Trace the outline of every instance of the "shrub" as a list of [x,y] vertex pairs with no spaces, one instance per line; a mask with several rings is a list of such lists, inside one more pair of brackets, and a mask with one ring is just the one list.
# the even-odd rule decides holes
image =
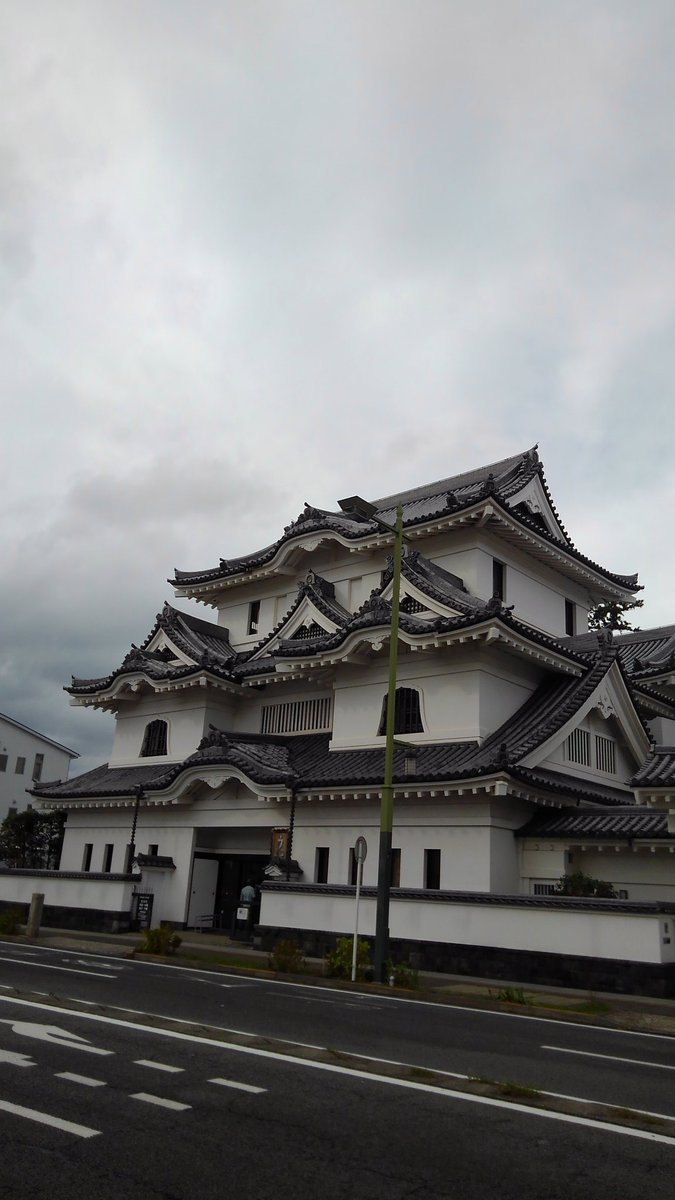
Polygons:
[[269,957],[269,965],[273,970],[283,973],[301,973],[304,966],[304,959],[300,948],[297,943],[290,939],[282,939],[276,943]]
[[[326,972],[329,976],[346,979],[351,979],[352,972],[353,942],[353,937],[338,938],[336,948],[326,955]],[[366,979],[371,974],[370,953],[370,946],[367,940],[359,938],[357,948],[356,979]]]
[[174,954],[180,945],[182,940],[176,931],[165,927],[151,928],[145,932],[144,939],[139,948],[143,953],[162,955],[169,955]]
[[560,878],[555,886],[555,895],[583,897],[587,896],[601,898],[617,898],[615,889],[612,884],[605,881],[596,879],[578,871],[573,873],[564,875]]
[[390,960],[387,964],[387,976],[389,980],[393,977],[394,986],[413,989],[419,987],[419,975],[417,969],[413,968],[409,963],[400,962],[395,964]]
[[19,926],[23,921],[23,915],[18,908],[7,908],[0,911],[0,933],[4,934],[13,935],[17,933]]

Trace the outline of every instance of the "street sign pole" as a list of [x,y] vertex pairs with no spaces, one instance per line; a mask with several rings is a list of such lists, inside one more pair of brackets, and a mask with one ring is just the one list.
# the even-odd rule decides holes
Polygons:
[[359,912],[360,894],[363,876],[363,866],[367,853],[367,846],[366,839],[360,835],[355,844],[354,851],[354,855],[357,866],[356,883],[355,914],[351,980],[356,981],[357,963],[358,934]]

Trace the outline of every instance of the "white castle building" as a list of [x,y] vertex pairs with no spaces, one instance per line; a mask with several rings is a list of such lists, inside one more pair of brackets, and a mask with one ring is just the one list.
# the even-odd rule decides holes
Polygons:
[[[612,572],[577,550],[557,513],[535,448],[489,466],[378,500],[377,515],[391,525],[401,504],[407,543],[402,568],[396,733],[418,749],[414,764],[397,749],[391,937],[402,946],[420,945],[437,964],[456,962],[438,947],[509,948],[515,953],[630,960],[646,940],[644,923],[599,935],[604,913],[613,931],[632,917],[650,920],[651,969],[662,975],[671,958],[670,928],[675,896],[675,627],[617,635],[588,631],[588,613],[603,601],[632,602],[640,588],[636,576]],[[312,944],[351,928],[355,838],[364,834],[373,850],[365,863],[365,929],[372,932],[384,735],[390,618],[392,536],[370,517],[306,507],[271,546],[202,571],[176,571],[176,597],[198,600],[214,612],[208,621],[166,604],[144,641],[103,679],[72,679],[71,702],[114,712],[117,728],[109,763],[67,782],[35,785],[34,796],[68,814],[59,880],[44,881],[48,910],[87,910],[117,929],[127,921],[133,892],[152,897],[152,922],[229,926],[245,878],[280,877],[262,888],[262,932],[291,931]],[[611,882],[622,899],[608,902],[550,899],[559,876],[579,870]],[[597,919],[590,932],[579,925],[590,904]],[[137,854],[136,877],[129,875],[129,844]]]

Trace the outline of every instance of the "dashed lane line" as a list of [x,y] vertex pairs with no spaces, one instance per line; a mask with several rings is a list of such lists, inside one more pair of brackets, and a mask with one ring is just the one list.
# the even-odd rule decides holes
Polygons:
[[82,1138],[89,1138],[100,1135],[102,1131],[83,1126],[53,1115],[19,1105],[0,1099],[0,1110],[41,1124],[46,1125]]
[[208,1080],[208,1082],[214,1084],[254,1094],[260,1094],[265,1093],[268,1089],[230,1080],[216,1077]]
[[57,1073],[55,1077],[71,1082],[85,1086],[92,1087],[102,1087],[107,1086],[106,1081],[93,1078],[66,1071]]
[[141,1059],[142,1060],[134,1060],[135,1065],[138,1065],[164,1072],[173,1073],[180,1073],[184,1071],[184,1068],[162,1063],[157,1061]]
[[193,1106],[146,1093],[141,1092],[130,1095],[130,1098],[175,1111],[184,1111],[189,1109]]
[[[298,1067],[356,1078],[368,1083],[431,1094],[448,1101],[473,1104],[502,1109],[517,1117],[524,1116],[583,1126],[597,1132],[604,1132],[675,1146],[675,1137],[646,1130],[633,1128],[600,1120],[542,1109],[504,1099],[479,1095],[396,1077],[385,1076],[349,1067],[302,1058],[256,1047],[223,1042],[176,1030],[161,1029],[148,1025],[133,1023],[104,1015],[78,1012],[53,1005],[15,998],[0,997],[0,1002],[19,1006],[42,1009],[49,1008],[51,1014],[58,1013],[116,1027],[120,1027],[172,1040],[199,1044],[202,1048],[213,1047],[226,1052],[243,1054]],[[147,1102],[175,1108],[175,1103],[154,1097]],[[134,1098],[148,1098],[146,1093],[138,1093]]]
[[560,1047],[549,1045],[542,1045],[541,1049],[570,1054],[621,1063],[627,1063],[633,1065],[669,1070],[675,1070],[675,1064],[668,1064],[643,1060],[637,1060],[633,1058],[616,1056],[576,1049]]
[[12,958],[2,955],[2,962],[8,962],[50,970],[98,977],[108,979],[117,979],[116,975],[84,970],[83,969],[60,966],[52,963],[34,960]]

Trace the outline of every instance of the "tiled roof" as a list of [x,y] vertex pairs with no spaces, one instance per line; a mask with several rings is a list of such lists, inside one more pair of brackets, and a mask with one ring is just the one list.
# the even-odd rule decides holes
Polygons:
[[615,660],[615,656],[609,647],[597,655],[596,660],[582,677],[546,680],[513,716],[487,739],[481,748],[484,756],[499,756],[505,764],[515,763],[534,750],[565,725],[574,715],[602,680]]
[[[466,509],[489,498],[515,521],[535,532],[553,547],[564,550],[579,563],[625,589],[638,589],[637,576],[610,572],[576,550],[558,519],[535,447],[525,452],[469,472],[375,501],[379,519],[391,525],[395,519],[397,504],[402,504],[404,527],[411,527]],[[217,567],[201,571],[176,570],[172,584],[178,588],[195,587],[258,570],[271,562],[284,542],[308,533],[333,532],[350,541],[372,538],[383,532],[376,520],[349,513],[327,511],[307,505],[299,517],[285,528],[283,535],[273,543],[254,553],[230,559],[221,559]],[[524,488],[535,475],[539,478],[564,536],[563,542],[532,515],[510,506],[508,501]]]
[[[115,679],[128,673],[141,672],[155,681],[185,678],[204,669],[229,679],[230,668],[237,657],[229,643],[229,633],[227,629],[180,611],[165,603],[163,610],[157,616],[154,626],[140,647],[133,646],[119,667],[106,676],[92,679],[72,677],[72,684],[64,690],[74,695],[94,694],[111,686]],[[174,664],[164,654],[147,649],[160,628],[164,630],[175,646],[193,660],[193,664]]]
[[667,832],[667,814],[635,805],[630,807],[604,812],[592,812],[567,809],[553,814],[539,813],[516,833],[518,837],[555,838],[593,840],[629,840],[638,839],[675,841],[675,834]]
[[298,610],[305,598],[309,599],[316,608],[334,624],[344,625],[352,615],[336,601],[334,585],[313,571],[309,571],[306,577],[298,586],[296,598],[276,626],[268,633],[250,650],[236,656],[236,667],[258,658],[264,648],[276,638]]
[[253,736],[247,738],[224,732],[210,725],[210,732],[200,743],[198,750],[186,760],[184,765],[186,769],[201,765],[216,765],[225,762],[240,769],[245,775],[259,783],[282,784],[290,786],[295,782],[296,776],[291,764],[290,746],[277,740]]
[[603,784],[592,779],[584,779],[543,768],[524,768],[516,765],[509,768],[509,774],[514,778],[522,781],[540,790],[546,790],[572,798],[606,806],[624,806],[629,800],[629,793],[624,789]]
[[111,767],[107,763],[90,771],[65,781],[47,782],[37,784],[29,790],[32,795],[45,800],[55,800],[73,798],[131,796],[138,787],[149,790],[157,790],[167,787],[177,776],[183,768],[183,763],[174,763],[149,766]]
[[[486,622],[500,623],[506,630],[557,656],[569,659],[579,665],[587,666],[587,660],[567,648],[565,642],[546,635],[521,622],[495,599],[472,606],[463,604],[464,613],[456,617],[435,616],[431,619],[400,612],[399,629],[411,637],[426,637],[470,630]],[[336,631],[310,641],[282,640],[274,652],[280,657],[307,658],[329,654],[339,649],[353,633],[379,629],[387,630],[391,624],[391,603],[375,590],[359,609]]]
[[[461,579],[416,551],[407,550],[402,560],[401,567],[402,579],[417,587],[428,598],[463,614],[467,614],[484,611],[485,605],[483,601],[467,592]],[[393,575],[391,564],[385,573],[382,583],[381,591],[387,587]]]
[[675,788],[675,747],[657,746],[643,765],[631,780],[631,786],[637,789],[658,788]]

